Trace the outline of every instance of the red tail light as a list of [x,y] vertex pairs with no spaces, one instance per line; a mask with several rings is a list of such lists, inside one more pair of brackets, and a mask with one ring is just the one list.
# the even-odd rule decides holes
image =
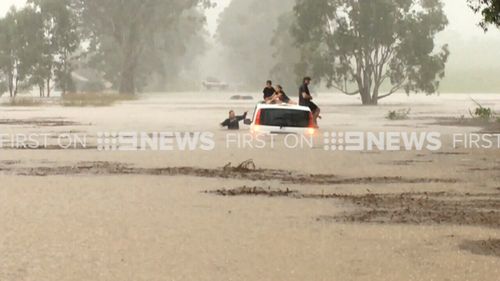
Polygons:
[[309,113],[309,120],[308,133],[311,135],[315,135],[316,133],[316,124],[314,122],[314,117],[312,113]]
[[310,111],[309,116],[309,126],[307,127],[312,128],[316,128],[316,124],[314,122],[314,117],[312,113]]
[[260,108],[257,112],[255,119],[255,125],[261,125],[261,112]]

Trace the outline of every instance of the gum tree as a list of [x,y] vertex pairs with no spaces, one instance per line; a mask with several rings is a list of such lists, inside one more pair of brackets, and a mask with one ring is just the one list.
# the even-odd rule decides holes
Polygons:
[[287,76],[277,72],[279,69],[273,69],[276,63],[276,59],[274,56],[275,50],[273,42],[274,32],[278,27],[281,15],[291,12],[294,5],[294,0],[232,0],[230,4],[220,16],[216,39],[223,46],[224,57],[228,60],[225,67],[227,68],[231,79],[243,83],[245,87],[254,89],[261,86],[268,78],[272,78],[281,84]]
[[[50,97],[51,91],[51,81],[55,79],[63,94],[74,88],[71,74],[73,70],[72,63],[73,56],[80,44],[80,36],[76,11],[73,8],[70,0],[28,0],[29,6],[36,11],[40,18],[40,30],[41,34],[39,34],[41,45],[39,51],[40,56],[39,60],[35,66],[36,70],[33,78],[40,87],[40,92],[42,97],[44,92]],[[42,90],[45,85],[46,91]]]
[[7,86],[11,97],[15,97],[22,83],[26,86],[31,86],[32,79],[36,72],[34,67],[40,60],[41,39],[40,36],[41,18],[33,9],[27,7],[18,11],[13,7],[4,18],[0,20],[0,68],[7,80]]
[[443,10],[443,5],[440,0],[297,0],[295,8],[296,21],[293,32],[297,45],[301,47],[302,61],[296,70],[301,73],[312,72],[315,77],[326,81],[327,86],[349,95],[360,95],[364,105],[376,105],[378,101],[393,94],[397,91],[435,93],[439,86],[439,80],[445,76],[445,66],[449,53],[447,46],[436,47],[434,38],[436,34],[444,29],[448,22]]
[[500,0],[467,0],[469,5],[476,13],[480,13],[482,15],[483,19],[480,24],[483,29],[487,31],[489,25],[491,24],[500,29]]
[[8,13],[5,18],[0,19],[0,70],[3,75],[4,84],[7,89],[9,93],[10,97],[13,97],[16,91],[16,85],[18,80],[16,76],[16,70],[19,63],[19,57],[18,55],[15,37],[16,35],[16,29],[15,13],[18,12],[14,9],[11,9]]
[[[204,8],[210,5],[209,0],[83,0],[73,0],[81,14],[83,23],[88,36],[90,45],[89,51],[92,56],[90,60],[93,66],[104,72],[106,79],[114,83],[120,94],[134,94],[139,87],[142,80],[147,80],[150,72],[154,72],[163,58],[150,56],[158,54],[158,50],[166,50],[184,36],[188,37],[193,34],[181,34],[175,37],[165,37],[171,27],[175,26],[179,19],[184,16],[186,11],[197,7]],[[145,67],[144,61],[151,61],[150,67]]]

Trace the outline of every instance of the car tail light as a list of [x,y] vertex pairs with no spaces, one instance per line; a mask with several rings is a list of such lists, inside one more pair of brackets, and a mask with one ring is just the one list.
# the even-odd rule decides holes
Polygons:
[[316,124],[314,122],[314,117],[312,113],[310,111],[309,116],[309,126],[307,127],[315,129],[316,128]]
[[312,113],[309,113],[309,122],[308,131],[307,129],[308,134],[313,135],[317,134],[316,133],[316,124],[314,122],[314,117]]
[[261,125],[261,110],[260,108],[257,112],[255,119],[255,125]]

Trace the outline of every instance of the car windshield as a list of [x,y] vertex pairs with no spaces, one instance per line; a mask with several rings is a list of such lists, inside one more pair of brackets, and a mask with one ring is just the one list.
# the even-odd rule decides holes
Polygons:
[[266,126],[288,127],[305,128],[309,126],[310,116],[310,112],[301,110],[281,109],[261,109],[261,120],[260,124]]

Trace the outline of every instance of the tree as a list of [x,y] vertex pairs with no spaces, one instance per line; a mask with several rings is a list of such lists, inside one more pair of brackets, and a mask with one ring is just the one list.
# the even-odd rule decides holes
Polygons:
[[9,93],[10,97],[13,97],[16,90],[14,85],[17,78],[15,78],[16,74],[16,70],[18,62],[17,49],[15,45],[15,27],[16,25],[14,17],[15,9],[11,9],[8,13],[5,18],[0,19],[0,69],[4,76]]
[[41,42],[39,59],[36,65],[36,70],[33,78],[41,88],[41,95],[43,95],[43,87],[45,84],[47,97],[51,95],[51,82],[54,78],[64,94],[68,89],[72,90],[73,83],[71,75],[73,68],[71,63],[73,54],[77,51],[80,43],[80,37],[77,14],[70,0],[28,0],[29,6],[37,12],[41,20],[41,25],[39,37]]
[[[91,62],[105,73],[105,78],[115,84],[121,94],[134,94],[141,85],[140,82],[148,79],[139,79],[141,73],[147,76],[163,59],[153,59],[150,55],[161,49],[166,48],[180,38],[164,37],[165,31],[175,25],[185,12],[195,7],[208,7],[211,3],[207,0],[144,0],[140,1],[116,0],[73,0],[81,13],[84,25],[88,33],[90,45],[89,50],[92,55]],[[154,62],[150,67],[140,63],[146,60]],[[190,36],[190,34],[180,34],[180,36]]]
[[[141,90],[154,91],[160,91],[180,89],[193,89],[195,85],[199,86],[199,79],[196,81],[196,71],[200,66],[195,62],[208,48],[207,44],[208,32],[205,28],[206,21],[204,13],[197,6],[185,11],[173,25],[167,27],[161,32],[157,34],[157,41],[162,43],[156,48],[146,48],[138,67],[139,69],[137,77],[143,82],[136,87]],[[176,38],[176,40],[169,40],[172,38]]]
[[19,83],[27,87],[38,85],[40,92],[40,96],[44,96],[45,90],[48,97],[50,96],[51,82],[55,77],[63,92],[71,85],[71,54],[77,49],[79,42],[75,17],[71,11],[67,0],[30,0],[25,8],[18,11],[12,8],[5,18],[0,21],[0,34],[1,38],[0,49],[0,67],[7,77],[11,98],[17,95]]
[[0,96],[1,98],[3,94],[7,91],[8,91],[7,82],[6,84],[5,77],[0,76]]
[[273,40],[274,33],[278,26],[280,16],[284,14],[292,11],[294,0],[233,0],[221,15],[218,29],[216,35],[219,43],[224,47],[223,51],[227,61],[226,67],[229,71],[230,78],[239,82],[250,88],[261,86],[270,76],[279,77],[282,75],[275,75],[273,69],[277,63],[274,57],[275,49],[270,42]]
[[271,43],[275,50],[273,56],[275,64],[271,71],[271,78],[279,83],[293,88],[300,84],[302,79],[301,74],[296,71],[297,66],[300,62],[301,55],[299,47],[295,45],[295,40],[291,31],[291,27],[295,24],[295,20],[293,11],[290,11],[280,16],[278,21],[278,25],[274,33]]
[[446,45],[437,50],[433,39],[437,33],[443,30],[448,23],[440,0],[298,0],[295,9],[297,23],[293,30],[297,45],[301,45],[302,61],[298,68],[301,73],[311,71],[316,78],[327,80],[326,85],[349,95],[360,95],[364,105],[375,105],[380,100],[402,89],[408,93],[422,91],[428,94],[436,92],[439,86],[439,80],[445,76],[445,66],[449,53]]
[[500,0],[467,0],[469,5],[476,13],[480,13],[484,19],[480,22],[480,26],[486,31],[488,30],[488,25],[492,24],[499,28],[500,28]]
[[15,97],[18,92],[20,82],[28,80],[33,81],[32,78],[35,72],[35,66],[40,59],[41,40],[40,35],[41,19],[37,13],[29,7],[27,7],[19,11],[14,8],[11,9],[4,19],[0,20],[0,68],[6,77],[9,91],[11,97]]

